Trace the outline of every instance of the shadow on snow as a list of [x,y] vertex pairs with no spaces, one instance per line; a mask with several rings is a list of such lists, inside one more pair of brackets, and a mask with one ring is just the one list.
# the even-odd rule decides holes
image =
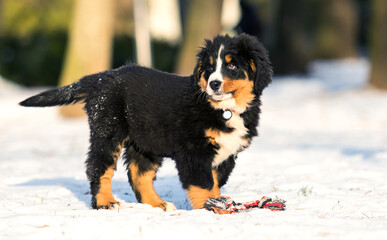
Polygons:
[[[50,179],[34,179],[27,182],[15,185],[16,186],[30,186],[34,187],[41,186],[63,186],[74,194],[79,200],[83,202],[90,207],[91,199],[89,184],[88,180],[81,180],[73,178],[54,178]],[[163,200],[173,202],[178,209],[188,210],[192,208],[191,207],[182,188],[177,176],[166,177],[158,178],[154,183],[155,188],[158,193]],[[118,198],[122,202],[137,203],[135,196],[128,182],[124,181],[118,181],[113,179],[112,183],[112,187],[113,195]]]

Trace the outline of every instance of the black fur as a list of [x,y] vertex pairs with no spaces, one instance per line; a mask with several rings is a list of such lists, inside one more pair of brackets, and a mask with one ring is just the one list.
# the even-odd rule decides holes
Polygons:
[[82,95],[83,91],[78,81],[76,83],[56,89],[50,90],[29,98],[19,103],[21,106],[36,107],[57,106],[61,105],[65,105],[78,102],[84,99]]
[[[265,50],[255,38],[243,34],[236,37],[218,36],[212,41],[206,40],[204,46],[198,54],[198,63],[192,76],[183,77],[135,65],[127,65],[119,68],[87,76],[75,83],[65,87],[47,91],[21,102],[21,106],[36,106],[40,107],[69,104],[80,101],[84,101],[90,127],[90,149],[86,163],[86,172],[91,185],[92,203],[93,208],[98,208],[95,197],[100,187],[100,178],[108,167],[116,164],[112,154],[122,142],[126,142],[124,158],[127,165],[134,161],[138,166],[140,172],[146,172],[154,166],[160,166],[163,157],[169,157],[175,160],[180,179],[185,190],[190,186],[196,186],[206,189],[211,189],[214,184],[211,172],[213,168],[212,162],[220,146],[210,143],[208,138],[205,134],[205,129],[215,129],[224,133],[233,133],[234,129],[226,125],[227,120],[222,118],[223,110],[214,108],[210,103],[206,92],[203,92],[198,83],[202,74],[206,80],[214,70],[208,61],[209,56],[216,58],[219,47],[223,45],[225,51],[233,54],[233,60],[239,69],[243,70],[254,83],[253,93],[255,97],[249,107],[244,112],[240,114],[247,129],[246,139],[250,140],[257,135],[257,128],[260,109],[260,96],[264,88],[270,83],[272,72],[270,63]],[[220,187],[225,184],[235,164],[236,152],[214,169],[218,172],[218,180]],[[242,71],[229,71],[225,69],[221,73],[233,79],[241,77]],[[249,61],[253,61],[256,70],[255,72]],[[137,199],[141,203],[141,196],[136,192]],[[130,171],[128,171],[129,181],[132,185]]]

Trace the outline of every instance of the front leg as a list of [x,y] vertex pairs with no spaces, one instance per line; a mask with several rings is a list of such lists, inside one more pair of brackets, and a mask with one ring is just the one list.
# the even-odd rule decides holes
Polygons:
[[186,189],[188,198],[191,203],[191,204],[194,209],[198,209],[203,208],[206,201],[210,198],[217,198],[221,196],[220,191],[220,187],[219,187],[217,174],[215,170],[212,170],[212,180],[211,182],[213,183],[211,188],[204,188],[200,186],[191,185]]
[[208,198],[216,198],[220,197],[220,189],[218,181],[218,175],[217,171],[211,168],[210,161],[206,164],[196,162],[196,164],[188,161],[181,163],[178,160],[176,166],[179,173],[179,177],[183,185],[183,188],[186,190],[188,198],[191,204],[194,209],[199,209],[203,207]]
[[231,173],[235,166],[235,164],[236,156],[230,156],[227,160],[223,162],[218,166],[217,166],[215,170],[217,174],[219,188],[220,188],[226,184]]

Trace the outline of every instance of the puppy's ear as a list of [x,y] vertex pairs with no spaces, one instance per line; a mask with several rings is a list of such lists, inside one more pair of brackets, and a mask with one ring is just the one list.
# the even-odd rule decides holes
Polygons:
[[246,34],[242,34],[238,36],[238,44],[242,54],[243,54],[248,62],[253,75],[254,83],[254,88],[255,94],[260,95],[265,87],[272,81],[272,75],[273,73],[271,63],[267,54],[266,50],[260,42],[256,38]]
[[201,75],[203,71],[202,66],[203,66],[203,62],[201,58],[201,57],[198,56],[197,63],[194,69],[193,75],[196,83],[199,82]]
[[203,47],[200,48],[198,53],[197,54],[197,62],[193,72],[194,82],[193,84],[196,86],[200,86],[202,90],[205,89],[204,83],[203,83],[201,78],[203,71],[204,73],[203,63],[204,59],[209,56],[208,55],[209,48],[211,48],[213,44],[211,40],[205,39],[203,46]]

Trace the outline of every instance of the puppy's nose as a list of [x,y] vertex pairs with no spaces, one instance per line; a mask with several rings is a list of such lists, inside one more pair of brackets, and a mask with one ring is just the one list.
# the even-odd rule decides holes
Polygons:
[[212,81],[210,82],[210,86],[213,91],[217,91],[220,87],[221,86],[221,82],[217,80]]

